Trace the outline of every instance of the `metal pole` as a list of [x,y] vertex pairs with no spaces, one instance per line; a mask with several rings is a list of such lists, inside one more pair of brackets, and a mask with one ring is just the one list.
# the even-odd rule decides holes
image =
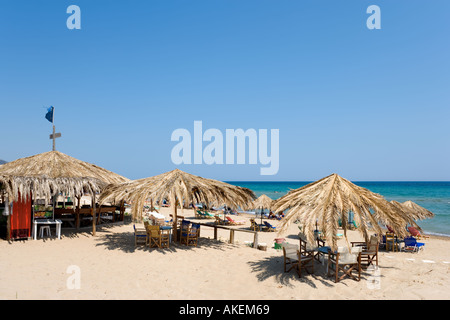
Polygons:
[[52,150],[55,151],[55,128],[54,121],[55,113],[55,109],[54,106],[52,112],[52,117],[53,133],[53,146]]

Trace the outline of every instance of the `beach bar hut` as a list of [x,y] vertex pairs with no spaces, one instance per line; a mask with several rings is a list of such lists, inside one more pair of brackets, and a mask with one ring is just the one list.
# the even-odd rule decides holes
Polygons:
[[[54,218],[55,210],[54,202],[59,194],[63,193],[79,199],[86,193],[92,197],[92,207],[89,212],[92,216],[93,233],[95,236],[96,215],[98,211],[95,205],[97,196],[107,184],[128,182],[128,179],[98,166],[76,159],[58,151],[51,151],[19,159],[0,166],[0,187],[2,198],[3,214],[8,213],[8,218],[6,239],[25,236],[30,237],[31,224],[35,218],[35,201],[42,199],[48,206],[52,202],[53,212],[48,212],[48,208],[41,211],[48,218]],[[79,205],[77,209],[71,210],[79,216],[80,210]]]
[[125,200],[129,201],[133,204],[131,212],[135,220],[142,219],[143,208],[147,200],[150,199],[155,202],[163,203],[164,199],[168,199],[173,212],[173,235],[175,242],[177,239],[177,207],[194,203],[205,203],[209,205],[216,206],[224,204],[234,209],[241,207],[246,207],[256,198],[253,192],[249,189],[236,186],[220,181],[200,177],[176,169],[156,176],[127,182],[117,185],[109,185],[102,193],[100,199],[100,204],[109,201]]
[[345,237],[348,226],[349,213],[353,212],[353,218],[356,222],[359,230],[368,242],[370,229],[381,235],[382,231],[380,224],[390,225],[399,236],[407,236],[405,226],[408,220],[404,218],[403,211],[388,201],[384,197],[369,190],[356,185],[336,174],[332,174],[326,177],[297,189],[291,191],[274,202],[272,209],[277,212],[288,210],[280,225],[280,233],[285,232],[291,222],[298,220],[303,224],[303,230],[309,243],[314,243],[314,232],[317,227],[322,231],[322,236],[334,250],[337,246],[339,220],[341,222]]

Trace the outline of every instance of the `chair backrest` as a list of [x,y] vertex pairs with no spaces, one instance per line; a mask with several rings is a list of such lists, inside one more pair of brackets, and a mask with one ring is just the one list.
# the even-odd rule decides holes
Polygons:
[[393,241],[395,239],[394,234],[395,233],[387,232],[386,233],[386,242]]
[[185,220],[182,220],[181,226],[181,230],[184,232],[189,230],[190,222]]
[[302,253],[309,250],[314,250],[315,248],[314,246],[307,241],[307,237],[306,236],[303,232],[299,232],[298,237],[299,235],[300,243],[300,252]]
[[266,226],[270,228],[273,228],[273,226],[269,223],[267,221],[263,221],[263,222],[265,225]]
[[159,237],[160,233],[160,226],[158,225],[149,225],[148,228],[149,232],[150,230],[151,237]]
[[360,246],[351,247],[349,251],[349,248],[345,246],[341,246],[343,247],[338,247],[337,253],[338,251],[339,255],[339,264],[353,264],[358,263],[358,257],[362,250],[362,247]]
[[369,240],[367,247],[367,250],[370,251],[376,251],[378,247],[379,241],[377,236],[376,235],[372,235]]
[[200,229],[200,225],[198,224],[194,224],[193,222],[191,229],[191,233],[199,234],[198,233]]
[[235,222],[231,217],[227,216],[226,219],[231,222]]
[[291,255],[297,255],[297,250],[298,252],[299,248],[298,246],[294,244],[291,244],[284,242],[280,245],[282,245],[283,251],[284,256]]
[[406,237],[408,238],[404,238],[405,247],[406,246],[415,246],[417,244],[417,240],[413,237]]

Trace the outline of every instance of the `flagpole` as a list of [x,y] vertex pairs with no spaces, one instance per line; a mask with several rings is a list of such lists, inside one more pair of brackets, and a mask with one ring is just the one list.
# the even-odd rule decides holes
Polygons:
[[53,133],[53,149],[51,150],[55,151],[55,129],[54,120],[55,108],[53,107],[52,113],[52,117]]

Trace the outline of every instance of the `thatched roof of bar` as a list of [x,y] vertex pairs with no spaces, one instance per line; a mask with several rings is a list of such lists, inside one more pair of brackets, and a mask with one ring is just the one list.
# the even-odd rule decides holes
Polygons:
[[194,203],[205,203],[214,206],[226,205],[232,208],[247,207],[249,202],[253,201],[256,197],[250,189],[244,188],[219,181],[200,177],[176,169],[171,171],[152,177],[131,181],[117,185],[109,185],[102,193],[99,200],[101,204],[107,201],[115,201],[124,200],[132,203],[132,214],[135,219],[142,219],[142,209],[146,200],[151,199],[160,203],[165,199],[169,200],[171,207],[176,203],[180,205]]
[[130,180],[129,179],[93,164],[76,159],[58,151],[51,151],[36,155],[19,159],[5,164],[0,167],[0,182],[11,200],[18,200],[19,194],[23,197],[28,196],[31,192],[34,198],[48,198],[57,193],[62,192],[68,193],[72,196],[81,196],[85,193],[93,194],[101,191],[101,189],[112,183],[122,183]]
[[279,212],[289,209],[280,225],[280,233],[285,232],[290,224],[298,219],[303,225],[303,231],[307,238],[308,242],[313,243],[316,226],[322,231],[322,235],[329,245],[336,249],[339,221],[340,219],[345,237],[348,223],[348,212],[354,212],[354,219],[358,225],[358,229],[363,235],[365,239],[369,238],[369,230],[374,230],[377,234],[381,234],[382,230],[379,224],[390,225],[399,236],[406,236],[405,223],[403,212],[379,195],[356,185],[334,173],[324,178],[292,191],[275,201],[272,210]]
[[274,201],[274,200],[267,196],[268,195],[263,194],[254,201],[252,203],[251,208],[254,209],[260,209],[258,208],[268,209],[270,210]]

